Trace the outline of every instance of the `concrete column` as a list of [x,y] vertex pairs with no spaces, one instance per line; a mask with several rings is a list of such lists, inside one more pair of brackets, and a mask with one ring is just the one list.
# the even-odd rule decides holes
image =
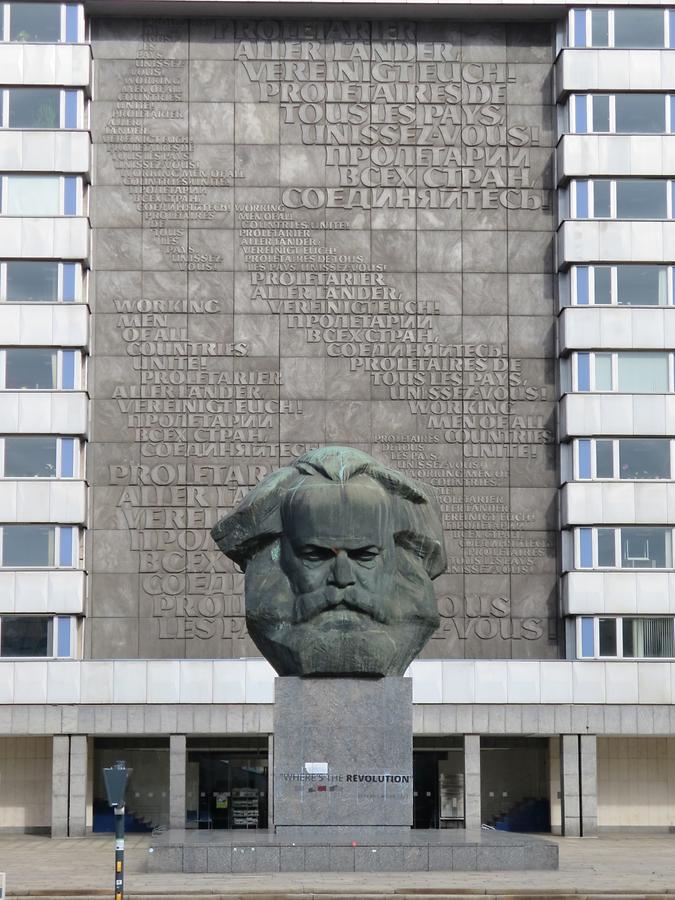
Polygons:
[[579,735],[561,735],[560,752],[561,804],[562,834],[566,836],[580,836],[581,832],[580,780],[579,763]]
[[464,736],[464,777],[465,829],[480,829],[482,823],[481,808],[481,779],[480,756],[480,735],[468,734]]
[[268,738],[268,821],[267,826],[269,830],[274,830],[274,735],[269,733]]
[[86,831],[87,768],[88,760],[88,744],[86,735],[71,735],[70,740],[69,804],[69,814],[68,818],[69,824],[68,833],[70,837],[77,837],[84,836]]
[[170,735],[170,754],[169,787],[170,802],[169,809],[169,828],[174,829],[184,829],[186,818],[186,735]]
[[69,736],[54,735],[52,739],[52,772],[51,795],[51,836],[55,838],[66,837],[68,833],[68,805],[69,783]]
[[592,836],[597,834],[597,739],[595,735],[585,735],[580,735],[580,775],[581,797],[581,832],[584,837]]

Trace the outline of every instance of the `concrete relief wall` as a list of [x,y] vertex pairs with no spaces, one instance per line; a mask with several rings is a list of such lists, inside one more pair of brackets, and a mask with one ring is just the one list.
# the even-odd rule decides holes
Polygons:
[[96,152],[91,211],[94,234],[94,353],[90,373],[93,419],[89,474],[92,486],[90,657],[237,657],[257,654],[244,628],[243,578],[211,542],[208,529],[265,474],[316,445],[351,444],[435,486],[441,499],[450,564],[438,583],[442,625],[423,653],[430,657],[557,657],[556,503],[552,168],[552,36],[548,25],[343,21],[275,21],[94,19],[92,23],[96,89],[92,123]]

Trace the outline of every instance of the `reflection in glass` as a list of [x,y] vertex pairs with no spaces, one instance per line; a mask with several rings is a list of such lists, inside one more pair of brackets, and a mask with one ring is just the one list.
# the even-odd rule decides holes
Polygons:
[[7,186],[6,214],[14,216],[58,216],[61,212],[61,193],[60,178],[56,176],[34,176],[19,175],[7,177]]
[[49,302],[58,300],[58,263],[53,261],[11,261],[7,264],[7,300],[14,301]]
[[622,622],[623,636],[623,657],[646,658],[671,657],[674,655],[673,624],[673,618],[624,618]]
[[614,46],[618,48],[664,48],[664,22],[663,11],[658,9],[615,9],[614,14]]
[[620,479],[643,479],[670,478],[670,442],[666,439],[621,439],[619,443],[619,461]]
[[613,528],[599,528],[597,533],[598,549],[598,566],[603,567],[613,567],[616,565],[615,552],[615,533]]
[[620,352],[618,356],[618,388],[619,392],[636,393],[664,393],[668,391],[668,354],[661,352]]
[[618,265],[617,270],[617,304],[622,305],[667,305],[667,273],[665,267],[652,265]]
[[[608,18],[608,11],[593,9],[591,12],[591,40],[592,46],[597,47],[608,46],[609,41]],[[586,46],[584,44],[579,46]]]
[[602,305],[611,303],[611,268],[607,266],[596,266],[594,272],[594,286],[595,304]]
[[613,451],[613,445],[611,440],[598,440],[596,443],[596,477],[601,478],[612,478],[614,474]]
[[54,43],[60,41],[61,31],[61,9],[59,3],[46,3],[10,3],[10,41],[17,42],[41,42]]
[[616,181],[617,199],[617,218],[628,219],[665,219],[667,210],[667,182],[654,179],[631,179]]
[[47,617],[23,616],[10,616],[2,616],[0,623],[0,657],[42,657],[51,656],[52,632],[52,619]]
[[9,127],[27,129],[54,129],[59,127],[60,119],[60,91],[56,88],[18,88],[9,90]]
[[671,530],[667,528],[649,527],[630,527],[621,528],[622,568],[668,568],[672,567],[671,544]]
[[32,389],[37,390],[54,390],[57,386],[57,355],[56,351],[40,348],[17,348],[6,350],[6,369],[5,388],[12,390]]
[[2,531],[2,567],[49,567],[54,565],[54,553],[55,531],[54,526],[44,525],[4,525]]
[[626,94],[617,94],[615,98],[616,133],[665,133],[665,105],[663,95],[649,94],[628,93]]
[[599,218],[608,218],[611,214],[611,182],[608,180],[596,180],[593,182],[594,196],[594,217]]
[[593,106],[593,131],[598,132],[610,132],[610,108],[609,95],[597,95],[592,98]]
[[56,438],[46,437],[6,437],[4,441],[5,456],[4,461],[4,476],[10,478],[38,477],[47,478],[52,478],[56,476]]
[[607,619],[599,618],[599,656],[617,656],[616,619]]
[[612,391],[612,356],[608,353],[597,353],[595,356],[595,389],[599,391]]

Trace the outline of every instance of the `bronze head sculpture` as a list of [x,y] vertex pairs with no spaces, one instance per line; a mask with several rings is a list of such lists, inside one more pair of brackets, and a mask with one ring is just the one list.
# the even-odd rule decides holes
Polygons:
[[402,674],[439,625],[438,609],[431,581],[444,571],[446,560],[439,509],[431,489],[383,465],[363,452],[343,447],[328,447],[308,452],[291,465],[268,476],[250,492],[237,509],[220,520],[211,533],[221,550],[245,571],[246,621],[255,645],[281,675],[381,676]]

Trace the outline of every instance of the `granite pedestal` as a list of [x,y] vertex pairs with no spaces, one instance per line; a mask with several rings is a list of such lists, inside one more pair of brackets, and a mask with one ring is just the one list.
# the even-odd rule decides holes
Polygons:
[[309,839],[330,841],[346,834],[364,841],[385,835],[404,841],[412,824],[412,696],[410,679],[393,677],[379,679],[282,677],[275,680],[274,736],[274,818],[277,834],[293,840]]

